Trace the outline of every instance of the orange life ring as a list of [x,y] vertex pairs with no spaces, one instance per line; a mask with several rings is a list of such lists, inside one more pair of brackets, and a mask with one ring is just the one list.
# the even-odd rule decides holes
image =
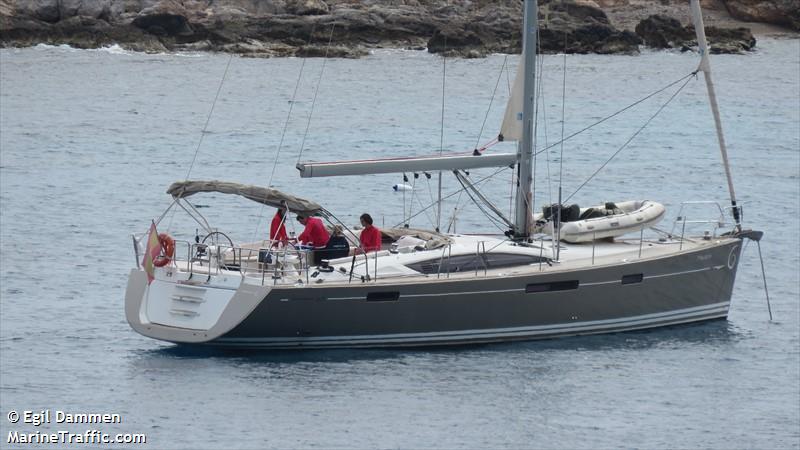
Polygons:
[[159,233],[158,238],[160,244],[161,250],[161,254],[154,259],[153,264],[156,267],[161,267],[165,266],[170,263],[174,255],[175,249],[175,242],[173,238],[166,233]]

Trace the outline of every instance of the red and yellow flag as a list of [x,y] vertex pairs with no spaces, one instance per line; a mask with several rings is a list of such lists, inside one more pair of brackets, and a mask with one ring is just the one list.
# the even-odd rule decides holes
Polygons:
[[155,223],[152,221],[149,232],[144,256],[142,261],[142,265],[147,275],[149,285],[154,279],[154,261],[159,255],[161,251],[161,248]]

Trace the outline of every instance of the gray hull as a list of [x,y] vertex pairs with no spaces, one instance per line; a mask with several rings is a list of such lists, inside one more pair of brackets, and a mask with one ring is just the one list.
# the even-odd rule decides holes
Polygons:
[[218,345],[242,347],[297,348],[442,345],[491,342],[623,331],[723,318],[727,316],[741,245],[739,240],[731,240],[727,244],[659,259],[605,267],[510,278],[477,278],[456,281],[440,280],[422,284],[387,286],[360,285],[338,288],[273,289],[241,323],[210,343]]
[[[284,349],[291,348],[370,347],[445,345],[495,342],[626,331],[702,321],[727,317],[741,246],[741,239],[725,239],[719,243],[658,258],[572,270],[537,272],[522,276],[429,279],[425,283],[387,284],[361,283],[342,286],[272,287],[239,290],[214,327],[207,331],[189,330],[145,322],[141,305],[136,303],[136,280],[130,282],[126,308],[129,322],[139,332],[151,337],[179,343],[200,343],[227,347]],[[141,271],[134,271],[131,276],[141,279]]]

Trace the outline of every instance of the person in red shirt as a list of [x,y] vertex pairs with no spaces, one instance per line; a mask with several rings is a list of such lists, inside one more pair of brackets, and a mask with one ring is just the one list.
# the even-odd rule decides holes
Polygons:
[[306,227],[298,237],[298,241],[315,249],[319,249],[324,248],[327,244],[330,236],[321,219],[303,215],[298,215],[297,220]]
[[275,246],[283,244],[284,246],[288,241],[288,237],[285,226],[285,221],[287,209],[285,205],[283,205],[277,209],[276,213],[271,222],[269,234],[269,238]]
[[369,214],[365,213],[360,216],[361,225],[364,227],[360,234],[360,241],[361,249],[365,252],[371,252],[381,250],[381,233],[379,229],[373,225],[373,219]]

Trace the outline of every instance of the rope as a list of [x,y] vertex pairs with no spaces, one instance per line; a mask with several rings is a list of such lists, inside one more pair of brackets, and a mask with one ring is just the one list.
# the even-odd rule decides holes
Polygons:
[[412,216],[413,209],[414,205],[414,199],[416,191],[416,182],[418,178],[417,174],[412,173],[413,180],[411,186],[411,197],[409,202],[408,218],[406,222],[410,227],[410,222],[411,218],[415,217],[416,215]]
[[546,147],[534,153],[537,154],[546,151],[602,123],[630,109],[677,84],[686,79],[697,75],[697,70],[687,75],[644,97],[629,105],[600,120],[577,131],[571,134],[565,138]]
[[327,61],[333,34],[336,25],[334,21],[331,27],[328,43],[326,47],[325,53],[319,77],[312,101],[311,107],[301,145],[297,160],[297,163],[299,163],[304,150],[304,146],[309,129],[314,110],[317,97]]
[[[456,204],[454,208],[454,212],[452,216],[448,225],[448,233],[452,224],[455,220],[460,210],[460,203],[462,195],[464,191],[461,191],[456,201]],[[482,153],[489,148],[501,142],[496,138],[495,138],[480,147],[475,149],[477,152]]]
[[[424,207],[424,205],[419,197],[417,196],[416,198],[417,202],[421,208],[423,208],[422,212],[423,211],[425,211],[425,215],[432,227],[432,228],[436,228],[436,225],[430,215]],[[436,205],[436,202],[432,203]]]
[[[478,208],[501,232],[505,232],[507,228],[504,228],[497,224],[501,224],[507,227],[511,224],[504,219],[501,214],[502,220],[499,220],[487,211],[486,210],[481,202],[478,201],[473,195],[466,183],[461,178],[457,176],[456,178],[462,186],[469,197]],[[473,186],[477,194],[483,196],[477,188]],[[493,208],[493,205],[488,204],[488,200],[486,200],[488,206]]]
[[431,202],[435,202],[434,197],[432,191],[430,178],[427,173],[423,172],[423,176],[424,175],[426,179],[426,183],[429,194],[429,198]]
[[629,143],[649,125],[659,114],[683,89],[691,80],[689,77],[670,97],[664,104],[660,106],[656,112],[614,153],[589,177],[571,194],[564,200],[565,204],[567,202],[590,181],[615,157],[623,150],[627,147]]
[[[494,172],[493,173],[482,178],[472,185],[476,185],[485,181],[495,176],[507,168],[508,167],[503,167]],[[433,207],[436,204],[432,204],[427,206],[422,210],[413,215],[408,217],[409,221],[420,214],[429,209]],[[444,200],[456,195],[457,194],[464,192],[464,189],[462,188],[447,195],[441,198]],[[397,227],[401,226],[403,224],[394,225]]]

